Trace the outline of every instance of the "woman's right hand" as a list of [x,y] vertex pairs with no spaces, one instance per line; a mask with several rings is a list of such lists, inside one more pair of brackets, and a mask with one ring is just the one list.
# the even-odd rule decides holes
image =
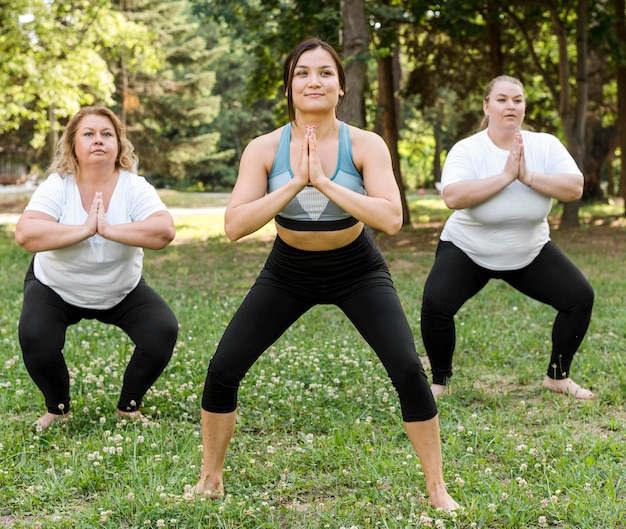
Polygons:
[[102,192],[96,192],[89,211],[87,219],[84,224],[88,231],[87,237],[91,237],[97,233],[98,223],[98,216],[100,208],[103,208],[102,196]]
[[311,127],[307,125],[301,147],[300,156],[296,169],[294,172],[293,179],[294,184],[298,184],[300,188],[303,188],[310,184],[310,177],[309,170],[311,153],[310,152],[310,146],[311,138],[314,132]]

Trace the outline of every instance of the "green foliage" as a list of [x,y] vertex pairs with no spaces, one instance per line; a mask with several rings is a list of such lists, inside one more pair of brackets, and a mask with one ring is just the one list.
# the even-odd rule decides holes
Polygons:
[[0,41],[0,86],[6,104],[0,105],[0,133],[10,132],[26,125],[30,131],[29,144],[36,149],[45,146],[48,132],[58,130],[61,122],[76,112],[80,106],[97,102],[111,104],[114,88],[113,77],[104,56],[104,50],[115,49],[121,40],[132,53],[131,68],[152,68],[159,60],[152,47],[148,28],[130,21],[111,9],[109,0],[75,2],[67,0],[48,2],[42,0],[18,1],[11,0],[4,3],[0,16],[3,35]]
[[[121,377],[132,346],[119,329],[85,320],[69,329],[64,352],[71,372],[73,418],[40,433],[30,426],[43,409],[43,399],[24,369],[17,337],[23,275],[31,257],[13,241],[11,225],[0,225],[0,300],[0,360],[3,371],[0,388],[0,524],[17,528],[221,528],[410,528],[437,527],[471,529],[588,529],[625,527],[623,464],[626,444],[624,412],[626,315],[623,310],[624,225],[609,206],[588,211],[582,208],[588,232],[553,232],[553,239],[589,277],[597,293],[591,328],[574,363],[575,379],[599,393],[596,401],[583,403],[541,390],[540,383],[549,354],[550,327],[555,312],[495,280],[465,306],[457,316],[458,342],[451,392],[439,400],[445,476],[450,490],[466,509],[450,515],[428,507],[421,468],[403,431],[395,393],[379,361],[344,316],[334,307],[316,307],[299,320],[254,366],[240,389],[240,416],[226,462],[226,499],[218,501],[191,500],[187,490],[195,483],[201,463],[199,409],[206,368],[221,334],[261,267],[271,243],[271,232],[233,244],[224,239],[221,214],[176,215],[177,241],[164,251],[146,253],[145,276],[172,305],[182,326],[173,359],[145,399],[146,423],[130,423],[113,418]],[[395,237],[378,237],[422,353],[419,337],[420,295],[432,261],[440,223],[449,213],[438,197],[409,197],[415,223]],[[199,206],[203,195],[167,192],[162,196],[172,207]],[[203,205],[223,203],[224,197],[210,197]]]

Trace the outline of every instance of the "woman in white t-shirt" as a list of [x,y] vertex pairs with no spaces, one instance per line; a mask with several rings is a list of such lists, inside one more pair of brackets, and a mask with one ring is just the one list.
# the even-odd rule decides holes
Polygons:
[[46,180],[37,188],[16,225],[15,236],[17,242],[35,255],[25,277],[23,306],[19,323],[19,338],[25,364],[30,375],[44,395],[47,412],[35,422],[44,429],[56,419],[67,415],[70,409],[69,376],[63,353],[67,327],[84,319],[94,319],[117,326],[126,332],[136,346],[125,371],[117,411],[118,417],[139,418],[142,398],[167,365],[177,338],[178,322],[170,307],[142,278],[143,248],[162,249],[175,238],[174,221],[154,188],[144,178],[130,172],[136,163],[134,150],[119,119],[107,107],[83,107],[70,121],[60,141]]
[[449,152],[443,167],[441,192],[447,206],[455,211],[447,221],[442,231],[433,267],[425,283],[421,319],[421,328],[424,345],[432,367],[433,381],[431,388],[436,397],[443,393],[451,375],[455,340],[454,316],[465,302],[479,292],[491,278],[501,279],[529,297],[550,305],[558,311],[553,327],[551,359],[542,385],[550,390],[567,394],[582,400],[594,398],[593,392],[579,386],[569,377],[572,360],[585,335],[591,318],[594,296],[592,287],[580,271],[551,241],[547,217],[554,199],[566,202],[581,198],[584,179],[575,161],[558,139],[552,135],[521,130],[526,105],[523,85],[517,78],[499,75],[487,85],[483,105],[485,117],[481,131],[455,144]]

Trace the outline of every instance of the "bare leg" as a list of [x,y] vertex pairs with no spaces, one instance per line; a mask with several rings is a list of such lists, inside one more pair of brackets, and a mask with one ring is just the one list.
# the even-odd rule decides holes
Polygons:
[[448,494],[443,476],[442,465],[442,456],[438,415],[428,421],[405,422],[404,424],[407,434],[419,459],[425,474],[426,486],[431,505],[436,508],[447,510],[454,510],[460,508],[459,504]]
[[447,386],[433,383],[431,386],[431,390],[434,397],[435,399],[447,392]]
[[194,489],[194,493],[206,495],[213,499],[224,497],[223,470],[227,449],[234,432],[236,421],[236,411],[228,413],[215,413],[202,410],[201,414],[202,418],[203,465],[199,480]]
[[569,378],[558,380],[545,376],[542,385],[543,387],[555,392],[567,394],[579,400],[590,400],[595,398],[595,394],[589,390],[582,387]]

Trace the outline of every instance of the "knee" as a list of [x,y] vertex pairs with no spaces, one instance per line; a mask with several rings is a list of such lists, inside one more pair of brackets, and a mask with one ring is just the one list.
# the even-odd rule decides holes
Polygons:
[[156,322],[155,322],[150,334],[150,340],[152,345],[150,348],[154,350],[159,350],[170,351],[170,355],[176,343],[179,331],[178,322],[174,316],[170,318],[164,318]]
[[595,296],[593,288],[589,282],[584,281],[571,290],[574,296],[570,304],[582,313],[591,313],[593,307]]
[[451,306],[447,303],[445,293],[436,289],[428,288],[424,290],[421,311],[422,316],[429,317],[449,318],[454,316],[456,312],[455,308]]
[[212,360],[207,371],[207,375],[202,398],[202,408],[206,411],[218,413],[228,413],[236,409],[238,392],[240,382],[244,375],[226,367],[220,363]]
[[414,391],[417,383],[418,384],[422,383],[428,385],[428,379],[422,364],[417,353],[414,358],[408,359],[397,366],[393,373],[390,374],[393,384],[399,394],[409,393]]

